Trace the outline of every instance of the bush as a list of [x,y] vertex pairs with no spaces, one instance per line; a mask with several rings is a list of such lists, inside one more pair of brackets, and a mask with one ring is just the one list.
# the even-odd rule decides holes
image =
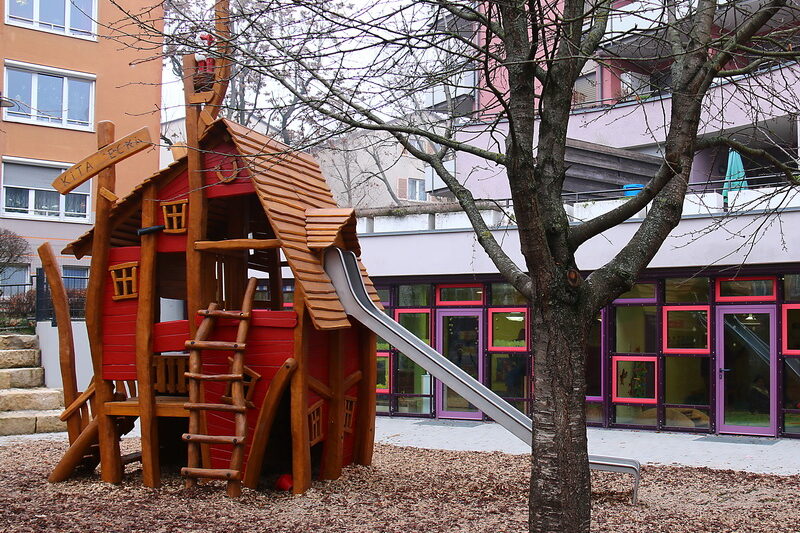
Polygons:
[[8,318],[28,318],[34,316],[36,303],[36,294],[33,289],[3,298],[2,305],[3,314]]

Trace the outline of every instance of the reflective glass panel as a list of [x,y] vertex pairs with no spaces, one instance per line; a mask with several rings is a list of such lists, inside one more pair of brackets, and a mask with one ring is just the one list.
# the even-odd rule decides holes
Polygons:
[[430,285],[400,285],[398,288],[398,305],[402,307],[412,307],[419,306],[423,307],[429,305],[430,291]]
[[679,428],[709,429],[710,425],[709,409],[705,408],[671,408],[669,407],[665,409],[665,426]]
[[68,111],[67,116],[69,124],[82,125],[88,125],[90,116],[90,108],[91,90],[92,82],[84,80],[68,79]]
[[709,405],[710,385],[710,374],[709,359],[700,357],[665,357],[665,402],[669,404],[694,405]]
[[704,303],[708,302],[709,296],[709,279],[704,277],[696,277],[692,278],[670,278],[665,281],[665,299],[667,303]]
[[529,382],[527,368],[529,356],[526,354],[501,354],[493,353],[488,357],[490,358],[489,367],[490,372],[489,381],[490,389],[502,397],[517,398],[526,398],[529,387]]
[[617,299],[656,299],[656,285],[653,283],[637,283],[628,291],[620,295]]
[[616,335],[615,352],[620,353],[657,353],[657,319],[655,306],[619,306],[615,308],[616,314]]
[[527,299],[509,283],[491,283],[491,304],[497,306],[523,306],[527,305]]
[[431,412],[431,407],[432,403],[430,397],[401,397],[396,397],[397,405],[397,412],[406,414],[424,414],[429,415]]
[[799,301],[800,299],[800,274],[787,274],[784,278],[784,300]]
[[784,418],[784,432],[792,434],[800,434],[800,413],[785,413]]
[[65,20],[65,0],[39,0],[39,19],[42,25],[49,26],[54,30],[64,30]]
[[376,412],[381,413],[390,413],[390,396],[387,394],[376,394]]
[[33,74],[29,72],[11,69],[7,69],[7,85],[4,91],[6,97],[11,99],[15,106],[8,109],[9,115],[20,117],[26,117],[30,118],[31,114],[32,98],[32,78]]
[[598,316],[591,326],[588,337],[587,346],[586,366],[585,370],[586,376],[586,396],[601,396],[602,392],[602,374],[601,367],[602,363],[601,332],[602,326],[601,317]]
[[388,354],[378,354],[376,358],[377,366],[377,371],[376,390],[383,392],[389,392],[390,374],[390,359]]
[[491,348],[527,348],[526,312],[522,311],[490,311],[492,340],[491,339]]
[[657,410],[655,406],[625,405],[616,405],[612,407],[617,425],[618,424],[648,426],[655,426],[657,422]]
[[604,416],[603,411],[603,404],[594,402],[586,402],[586,423],[602,424]]
[[431,394],[431,377],[424,369],[402,354],[397,354],[397,372],[395,376],[394,388],[394,392],[408,394]]
[[54,76],[43,74],[37,74],[38,83],[37,96],[37,119],[49,122],[60,123],[62,118],[63,94],[64,77]]
[[408,312],[406,313],[397,313],[397,322],[427,344],[430,344],[430,314],[427,312]]
[[648,400],[656,401],[656,363],[655,359],[649,360],[627,360],[615,358],[614,363],[616,386],[615,390],[618,401],[625,401],[625,399]]
[[774,283],[772,279],[766,279],[764,280],[720,280],[719,287],[719,296],[728,298],[735,297],[774,297]]
[[87,35],[91,34],[92,26],[92,0],[70,0],[70,25],[72,32],[81,35]]
[[784,392],[783,407],[787,409],[796,409],[800,410],[800,359],[796,358],[785,358],[783,368]]
[[483,288],[480,286],[468,286],[466,287],[439,287],[439,301],[444,303],[449,302],[482,303],[483,299]]
[[770,427],[770,378],[769,357],[770,335],[770,315],[766,313],[731,313],[724,315],[724,343],[723,362],[724,384],[724,424],[728,425],[758,427]]

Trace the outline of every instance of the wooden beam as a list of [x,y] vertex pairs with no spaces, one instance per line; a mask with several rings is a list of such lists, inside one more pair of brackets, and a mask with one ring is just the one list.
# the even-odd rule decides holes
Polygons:
[[309,375],[307,379],[308,383],[310,389],[327,400],[330,400],[333,396],[331,388],[326,385],[314,377]]
[[276,239],[229,239],[220,241],[198,241],[194,243],[194,249],[200,251],[221,252],[230,251],[253,250],[266,250],[280,248],[280,241]]
[[312,323],[305,307],[305,298],[301,287],[297,287],[295,294],[294,308],[298,315],[298,320],[294,332],[294,358],[297,362],[297,369],[292,376],[291,385],[291,417],[293,492],[297,494],[305,492],[311,485],[311,461],[308,420],[308,381],[307,358],[310,342]]
[[[101,477],[105,482],[120,483],[122,478],[122,467],[117,432],[114,422],[105,412],[105,403],[114,400],[113,384],[103,379],[103,329],[104,287],[107,275],[110,234],[109,215],[113,204],[104,197],[98,196],[96,202],[96,220],[92,245],[92,256],[87,291],[85,319],[91,352],[95,379],[95,397],[94,412],[98,422],[98,436],[100,447],[101,469]],[[108,121],[100,121],[97,125],[98,148],[102,148],[112,143],[114,139],[114,124]],[[99,173],[97,188],[103,187],[113,192],[115,188],[115,170],[113,164]]]
[[[138,305],[136,327],[136,373],[138,381],[139,413],[141,426],[142,474],[144,485],[150,487],[160,487],[158,427],[155,409],[155,393],[153,387],[153,366],[152,362],[153,328],[155,317],[156,295],[156,281],[157,233],[148,233],[141,236],[141,255],[139,265]],[[142,197],[142,228],[157,225],[158,193],[155,183],[147,185]]]
[[99,419],[95,418],[89,424],[81,433],[79,437],[68,449],[64,454],[48,478],[49,482],[54,483],[63,481],[69,478],[72,474],[75,468],[80,464],[92,445],[98,442]]
[[342,469],[345,409],[344,391],[345,334],[348,330],[341,329],[328,332],[330,340],[329,348],[330,352],[329,359],[329,384],[332,395],[328,405],[328,421],[323,450],[322,466],[320,474],[320,479],[338,479],[341,475]]
[[376,334],[364,326],[358,325],[357,330],[359,335],[358,344],[358,351],[359,365],[363,373],[362,378],[358,383],[357,410],[356,415],[354,463],[367,466],[371,464],[372,460],[374,445],[376,406],[376,388],[377,370],[376,347]]
[[254,432],[243,483],[247,488],[257,489],[262,468],[264,455],[268,444],[273,423],[284,392],[297,367],[296,359],[288,358],[275,375],[270,383],[261,407]]
[[[75,354],[73,334],[67,294],[55,254],[49,242],[45,242],[37,249],[49,285],[51,298],[58,329],[59,343],[59,359],[65,405],[70,406],[78,397],[78,390],[75,366]],[[79,409],[76,416],[70,416],[66,419],[70,445],[74,443],[81,433],[82,423]]]
[[[187,290],[187,300],[188,316],[193,316],[208,305],[213,297],[208,284],[212,273],[208,268],[208,259],[195,249],[194,243],[205,239],[207,223],[207,200],[203,190],[202,159],[199,144],[199,121],[200,105],[190,103],[194,92],[194,80],[197,67],[193,53],[183,56],[184,95],[186,104],[185,125],[188,151],[187,155],[188,197],[188,211],[186,259],[187,279],[197,284],[197,290]],[[194,338],[198,326],[194,320],[189,320],[190,338]]]
[[[60,420],[67,421],[76,411],[80,411],[85,404],[92,398],[95,393],[94,383],[91,383],[87,389],[71,402],[69,404],[65,409],[60,416]],[[84,423],[83,427],[85,427]]]

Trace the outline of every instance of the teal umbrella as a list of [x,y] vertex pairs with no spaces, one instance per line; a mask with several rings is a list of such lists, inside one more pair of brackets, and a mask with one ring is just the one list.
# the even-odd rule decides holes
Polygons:
[[741,155],[733,149],[729,149],[726,175],[722,194],[726,203],[728,199],[729,192],[747,188],[748,184]]

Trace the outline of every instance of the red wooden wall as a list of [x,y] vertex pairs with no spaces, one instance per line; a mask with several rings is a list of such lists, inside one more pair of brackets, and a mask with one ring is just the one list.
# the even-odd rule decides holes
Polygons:
[[[105,275],[103,312],[102,316],[103,332],[103,378],[109,380],[136,380],[135,355],[135,346],[136,318],[138,306],[138,297],[129,299],[113,300],[114,291],[111,275],[108,271]],[[120,247],[109,249],[109,266],[140,260],[140,247]]]

